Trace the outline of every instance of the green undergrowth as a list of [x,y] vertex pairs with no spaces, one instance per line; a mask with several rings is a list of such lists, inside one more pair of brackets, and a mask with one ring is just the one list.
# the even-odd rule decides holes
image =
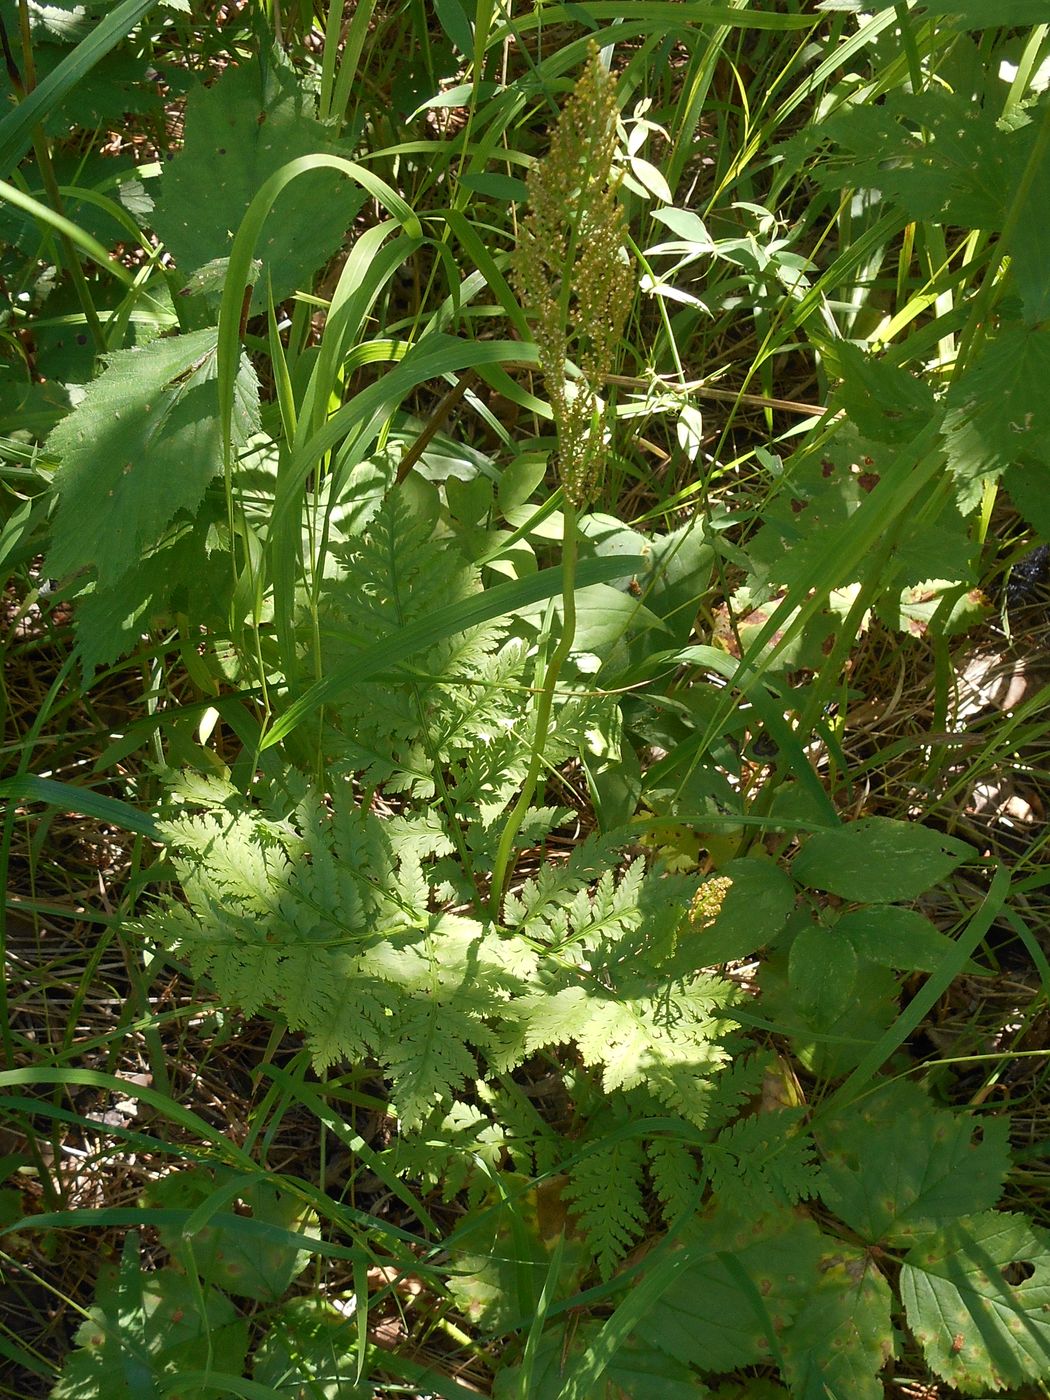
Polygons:
[[[0,1349],[26,1392],[58,1397],[443,1395],[519,1400],[1042,1395],[1050,1381],[1050,1223],[1040,1172],[1050,1133],[1013,1085],[1038,1041],[1050,973],[1040,940],[1041,843],[1007,850],[965,818],[971,793],[1009,764],[1041,777],[1041,691],[967,729],[958,697],[961,658],[1018,623],[993,580],[1050,531],[1046,226],[1050,193],[1050,26],[1029,0],[888,6],[537,5],[522,15],[487,4],[199,7],[132,0],[105,7],[0,5],[15,98],[0,117],[1,557],[5,567],[5,950],[29,1011],[5,1001],[0,1259],[38,1321],[60,1300],[67,1333],[58,1345],[0,1320]],[[74,878],[54,819],[77,813],[95,881]],[[93,948],[56,955],[48,922],[69,915],[100,929]],[[1004,934],[1023,952],[1027,981],[1005,978]]]

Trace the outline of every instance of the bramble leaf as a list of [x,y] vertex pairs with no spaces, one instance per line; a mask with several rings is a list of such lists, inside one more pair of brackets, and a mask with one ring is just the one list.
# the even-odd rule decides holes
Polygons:
[[[142,553],[159,542],[165,528],[179,511],[195,512],[211,479],[223,466],[216,384],[216,330],[204,330],[183,336],[159,339],[143,349],[113,353],[103,374],[87,387],[82,403],[51,432],[46,449],[60,459],[54,483],[58,501],[48,568],[58,577],[95,565],[100,589],[110,586],[136,566]],[[258,382],[246,357],[241,357],[233,422],[235,450],[258,428]]]
[[[565,1213],[559,1199],[564,1177],[535,1189],[524,1177],[505,1172],[494,1177],[499,1189],[489,1194],[506,1207],[494,1211],[492,1201],[465,1218],[456,1231],[457,1243],[448,1278],[448,1288],[466,1318],[485,1332],[497,1333],[534,1316],[545,1287],[568,1290],[586,1257],[578,1239],[564,1233]],[[556,1246],[560,1246],[560,1266],[552,1279],[552,1262]]]
[[997,126],[995,112],[964,90],[952,91],[944,84],[921,93],[894,91],[881,104],[858,104],[820,124],[820,135],[836,142],[843,149],[814,173],[821,184],[834,188],[876,189],[914,220],[934,220],[991,230],[1001,228],[1018,172],[1021,150],[1012,148]]
[[893,1353],[893,1331],[891,1323],[891,1294],[889,1285],[869,1255],[828,1239],[806,1298],[792,1326],[786,1332],[782,1341],[785,1377],[790,1383],[793,1400],[826,1400],[830,1395],[850,1400],[883,1400],[885,1389],[879,1374]]
[[[234,1295],[271,1303],[279,1300],[310,1260],[309,1249],[298,1249],[288,1238],[272,1237],[252,1226],[252,1220],[280,1231],[318,1238],[317,1215],[297,1197],[262,1180],[247,1182],[238,1197],[251,1212],[251,1218],[227,1213],[214,1216],[185,1242],[179,1230],[162,1226],[159,1233],[166,1246],[175,1253],[185,1243],[202,1280]],[[209,1170],[197,1168],[173,1173],[150,1184],[146,1193],[150,1204],[163,1209],[196,1209],[235,1178],[233,1171],[223,1168]]]
[[990,1389],[999,1390],[1050,1377],[1050,1237],[1017,1214],[990,1212],[956,1221],[919,1241],[906,1257],[901,1273],[900,1288],[909,1326],[920,1343],[931,1369],[966,1395],[979,1395]]
[[973,363],[949,391],[944,431],[949,466],[956,480],[959,509],[966,513],[979,503],[985,480],[997,478],[1015,462],[1028,461],[1050,466],[1050,405],[1044,388],[1050,379],[1050,330],[1013,327],[1005,328],[984,346]]
[[[185,276],[230,253],[233,237],[253,197],[270,176],[292,159],[333,150],[326,130],[306,108],[308,100],[296,75],[278,60],[262,54],[241,66],[228,68],[212,87],[195,92],[187,101],[185,145],[165,169],[153,223]],[[268,278],[276,302],[303,286],[340,244],[365,196],[336,171],[320,169],[301,175],[278,198],[266,220],[255,253],[264,265],[254,294],[256,310],[264,308]]]
[[232,563],[223,543],[227,532],[208,520],[207,502],[191,523],[180,517],[166,532],[158,547],[134,559],[129,569],[107,588],[96,583],[77,599],[75,621],[77,654],[86,675],[130,652],[140,635],[163,621],[169,625],[176,611],[192,619],[199,626],[221,626],[225,618],[222,605],[233,587]]
[[849,420],[866,437],[879,442],[903,443],[916,436],[936,414],[936,404],[932,388],[922,380],[882,358],[864,352],[847,340],[834,342],[832,349],[837,369],[844,381],[834,396],[845,410]]
[[881,1086],[878,1091],[816,1126],[815,1135],[824,1157],[818,1190],[827,1207],[869,1243],[913,1241],[918,1234],[959,1216],[995,1206],[1009,1165],[1007,1121],[990,1118],[980,1119],[981,1141],[972,1141],[977,1123],[967,1115],[936,1108],[921,1089],[903,1080]]
[[785,1211],[768,1218],[743,1217],[718,1209],[700,1223],[694,1240],[687,1246],[692,1261],[675,1278],[646,1317],[644,1338],[683,1363],[714,1373],[771,1360],[775,1354],[778,1336],[791,1323],[816,1281],[826,1242],[814,1222]]

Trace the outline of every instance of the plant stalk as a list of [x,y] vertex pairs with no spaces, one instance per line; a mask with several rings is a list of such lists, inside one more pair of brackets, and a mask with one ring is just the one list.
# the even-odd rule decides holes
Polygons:
[[494,861],[490,897],[492,918],[498,922],[506,885],[513,870],[513,844],[535,794],[543,759],[555,692],[561,670],[572,649],[576,628],[575,583],[578,554],[577,509],[566,492],[564,503],[564,524],[562,566],[562,634],[546,668],[537,696],[535,715],[535,731],[531,758],[522,789],[506,820]]

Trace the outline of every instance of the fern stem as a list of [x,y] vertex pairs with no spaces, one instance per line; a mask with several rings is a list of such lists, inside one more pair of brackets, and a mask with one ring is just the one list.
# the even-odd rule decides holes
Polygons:
[[493,919],[498,922],[505,888],[513,869],[512,853],[515,839],[534,797],[542,765],[556,686],[561,670],[571,651],[576,631],[575,583],[578,555],[577,511],[567,492],[564,501],[564,526],[562,564],[562,635],[549,660],[537,697],[535,713],[535,730],[531,758],[522,789],[508,816],[498,845],[493,867],[490,908]]

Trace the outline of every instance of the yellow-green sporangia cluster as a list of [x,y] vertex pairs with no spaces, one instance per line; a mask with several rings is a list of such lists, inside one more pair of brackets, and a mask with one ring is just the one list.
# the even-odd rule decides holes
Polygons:
[[691,902],[689,919],[693,930],[704,930],[712,926],[733,883],[731,878],[726,876],[718,876],[707,879],[698,889]]
[[534,309],[536,339],[559,440],[558,467],[565,495],[579,509],[593,496],[604,460],[601,388],[611,371],[633,291],[631,271],[623,247],[624,217],[616,196],[615,169],[617,108],[614,81],[604,69],[595,46],[557,125],[547,156],[533,167],[528,178],[529,210],[521,225],[515,261],[516,280],[523,300]]

